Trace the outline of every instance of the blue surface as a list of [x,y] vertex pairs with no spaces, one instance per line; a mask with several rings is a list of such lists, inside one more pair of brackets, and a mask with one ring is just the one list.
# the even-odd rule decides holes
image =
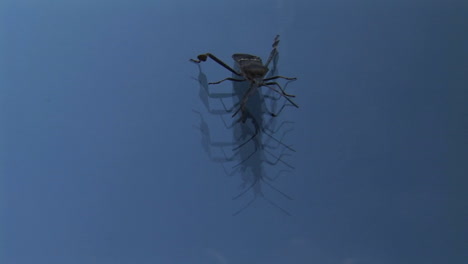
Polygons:
[[[468,112],[466,105],[468,98],[468,4],[464,1],[310,1],[304,0],[250,1],[51,1],[4,0],[0,4],[0,262],[5,264],[122,263],[270,263],[372,264],[403,263],[466,263],[467,203]],[[201,53],[210,51],[231,64],[231,54],[241,52],[267,57],[275,34],[281,34],[279,70],[281,74],[299,77],[287,87],[295,94],[299,109],[288,108],[281,119],[295,121],[295,128],[286,139],[297,151],[290,159],[296,170],[274,183],[278,188],[294,197],[293,201],[278,200],[293,216],[286,216],[261,199],[236,217],[231,215],[243,205],[231,198],[239,193],[239,178],[226,176],[221,166],[209,160],[201,144],[199,130],[192,128],[200,121],[192,109],[204,109],[198,95],[198,68],[187,60]],[[211,82],[231,75],[212,61],[201,66]],[[219,139],[232,138],[232,133],[220,127],[220,119],[206,120]]]

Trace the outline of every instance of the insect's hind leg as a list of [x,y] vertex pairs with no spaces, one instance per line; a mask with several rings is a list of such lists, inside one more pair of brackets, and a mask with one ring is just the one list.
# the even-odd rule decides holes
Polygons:
[[276,90],[276,89],[272,88],[274,87],[269,86],[270,83],[266,83],[262,86],[264,86],[283,96],[284,98],[297,108],[299,108],[299,106],[290,99],[288,98],[291,97],[296,97],[292,95],[290,95],[285,93],[284,90],[281,89],[281,92]]
[[275,113],[276,112],[273,112],[267,108],[266,107],[266,112],[272,117],[278,117],[287,105],[288,106],[293,106],[288,104],[285,103],[285,105],[284,103],[280,110]]
[[242,99],[240,103],[240,107],[238,109],[232,116],[232,117],[236,116],[239,111],[243,112],[242,113],[242,121],[244,124],[246,119],[245,112],[245,106],[251,94],[256,91],[257,87],[253,84],[251,84],[250,88],[244,94]]
[[266,87],[268,85],[276,85],[281,91],[284,96],[291,97],[295,97],[295,95],[293,95],[286,93],[279,83],[275,82],[269,82],[265,83]]
[[217,57],[210,53],[204,53],[206,54],[201,54],[197,56],[198,60],[192,59],[189,60],[195,63],[201,63],[202,61],[206,61],[208,57],[210,58],[222,66],[226,69],[238,76],[243,76],[221,60],[217,58]]
[[256,197],[252,198],[254,199],[250,199],[252,200],[250,201],[240,209],[234,213],[233,212],[232,216],[236,216],[238,215],[251,205],[256,199]]

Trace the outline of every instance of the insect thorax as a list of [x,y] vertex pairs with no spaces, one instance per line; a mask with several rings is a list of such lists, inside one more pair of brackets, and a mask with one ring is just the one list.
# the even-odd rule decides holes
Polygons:
[[265,76],[269,69],[263,65],[262,59],[260,57],[248,54],[234,54],[232,57],[235,61],[240,70],[247,79],[252,80],[260,78],[262,78]]

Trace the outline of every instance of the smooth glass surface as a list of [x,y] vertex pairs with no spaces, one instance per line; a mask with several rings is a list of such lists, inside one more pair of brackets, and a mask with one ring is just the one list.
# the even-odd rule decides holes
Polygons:
[[[0,263],[9,264],[213,263],[220,264],[251,263],[390,264],[467,263],[466,239],[468,235],[466,221],[468,136],[467,112],[468,90],[468,5],[466,1],[408,0],[382,1],[306,0],[180,1],[102,0],[2,0],[0,4]],[[260,197],[238,215],[232,216],[254,196],[254,189],[235,201],[231,198],[241,193],[242,176],[228,176],[222,166],[207,154],[223,155],[204,140],[200,127],[202,114],[213,142],[233,142],[233,131],[225,128],[219,117],[208,113],[200,96],[199,74],[201,69],[208,81],[218,81],[232,74],[212,61],[203,62],[200,69],[188,60],[202,53],[211,52],[232,66],[232,53],[255,54],[267,60],[274,36],[280,34],[278,74],[299,78],[287,86],[300,108],[287,107],[277,120],[295,123],[282,141],[297,151],[284,158],[295,168],[271,183],[294,200],[289,200],[267,185],[261,185],[265,196],[289,212],[289,216]],[[267,176],[273,176],[285,167],[263,164]],[[229,92],[233,85],[227,82],[211,88]],[[212,105],[219,107],[219,101],[210,99]],[[229,170],[235,164],[222,163]]]

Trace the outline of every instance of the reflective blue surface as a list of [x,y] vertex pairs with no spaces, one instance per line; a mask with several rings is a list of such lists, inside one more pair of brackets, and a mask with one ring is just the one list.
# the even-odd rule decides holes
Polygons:
[[[8,264],[103,263],[323,263],[327,264],[462,263],[466,260],[466,216],[467,158],[468,38],[466,34],[468,5],[462,1],[239,1],[58,1],[4,1],[0,4],[0,262]],[[267,186],[263,187],[266,196],[289,212],[290,217],[261,197],[237,215],[233,216],[252,196],[252,191],[241,201],[231,199],[242,192],[242,177],[229,177],[219,163],[210,159],[200,131],[200,116],[192,110],[203,112],[213,142],[232,141],[234,131],[226,129],[219,117],[207,114],[200,96],[199,67],[187,60],[201,53],[211,52],[232,66],[232,53],[249,53],[267,59],[276,34],[280,34],[278,74],[299,78],[287,85],[300,109],[289,107],[277,118],[295,123],[283,141],[297,151],[286,159],[295,169],[275,180],[274,186],[295,200],[289,201]],[[217,81],[232,75],[211,60],[200,65],[208,81]],[[209,89],[231,90],[230,82]],[[279,164],[268,168],[270,175],[281,169]]]

